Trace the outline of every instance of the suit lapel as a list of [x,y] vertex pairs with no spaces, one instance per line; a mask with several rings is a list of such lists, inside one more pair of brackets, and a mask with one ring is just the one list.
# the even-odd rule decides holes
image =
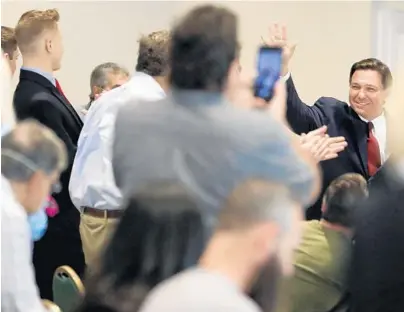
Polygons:
[[348,125],[349,133],[353,141],[353,147],[357,156],[358,163],[367,177],[368,177],[368,169],[367,162],[368,164],[367,153],[367,124],[359,118],[359,116],[349,107],[350,113],[348,119]]
[[60,102],[62,102],[64,106],[65,106],[70,113],[77,124],[81,127],[83,124],[81,119],[74,108],[63,95],[61,95],[59,91],[53,85],[49,88],[53,95],[58,98]]
[[20,79],[26,79],[34,82],[41,85],[47,89],[59,100],[69,113],[77,126],[81,129],[83,125],[83,123],[81,119],[74,108],[59,92],[56,88],[48,79],[37,73],[27,70],[21,69],[20,74]]

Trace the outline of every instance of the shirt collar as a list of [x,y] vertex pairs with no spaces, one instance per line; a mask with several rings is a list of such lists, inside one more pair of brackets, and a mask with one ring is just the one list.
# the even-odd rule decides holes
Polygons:
[[33,72],[38,74],[49,80],[55,87],[56,85],[56,78],[50,73],[44,71],[40,69],[32,67],[28,67],[22,66],[21,69],[24,70]]
[[197,106],[201,105],[204,106],[227,105],[228,103],[227,99],[225,99],[222,93],[213,91],[197,90],[185,90],[173,88],[170,91],[169,96],[173,98],[175,102],[181,105]]
[[148,81],[148,83],[156,89],[156,93],[157,92],[164,96],[167,94],[165,92],[159,83],[151,76],[145,73],[137,71],[132,76],[132,77],[128,83],[130,84],[133,83],[139,83],[138,79],[140,78]]
[[[385,114],[383,111],[382,114],[377,117],[371,121],[373,124],[375,128],[383,122],[385,121]],[[370,121],[366,119],[359,115],[358,115],[361,120],[367,123]]]

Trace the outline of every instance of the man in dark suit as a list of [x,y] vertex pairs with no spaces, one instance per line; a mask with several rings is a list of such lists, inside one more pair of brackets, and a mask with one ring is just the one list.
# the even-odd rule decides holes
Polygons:
[[52,277],[55,270],[60,265],[70,265],[78,274],[82,274],[84,270],[84,258],[78,229],[79,225],[79,213],[72,204],[68,190],[71,168],[76,151],[77,142],[83,124],[80,118],[63,93],[59,83],[53,76],[53,72],[59,69],[63,51],[61,36],[58,27],[59,15],[56,10],[49,10],[41,11],[33,10],[23,14],[16,27],[16,37],[23,59],[23,64],[20,74],[20,80],[14,95],[14,106],[18,120],[29,118],[37,120],[51,129],[62,139],[66,146],[68,153],[69,166],[61,176],[62,192],[53,195],[59,206],[59,214],[49,220],[48,231],[42,239],[35,243],[33,259],[37,281],[42,298],[52,299]]
[[[306,105],[299,97],[289,71],[289,62],[293,54],[295,46],[288,43],[285,28],[274,25],[271,30],[271,35],[268,44],[272,46],[279,46],[283,48],[283,74],[287,82],[288,95],[287,106],[287,119],[294,131],[299,134],[306,133],[323,125],[328,125],[328,132],[330,136],[344,136],[348,144],[347,148],[335,159],[321,162],[323,173],[323,190],[337,177],[345,173],[352,172],[361,174],[368,180],[378,169],[388,157],[386,146],[386,136],[387,130],[384,106],[392,81],[392,76],[388,67],[379,60],[372,58],[361,60],[352,65],[349,77],[349,104],[331,97],[321,97],[311,106]],[[321,215],[321,200],[319,199],[312,207],[307,210],[306,219],[319,219]]]

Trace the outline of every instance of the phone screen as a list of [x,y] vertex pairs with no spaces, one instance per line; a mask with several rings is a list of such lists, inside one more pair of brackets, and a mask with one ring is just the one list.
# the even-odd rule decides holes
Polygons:
[[257,63],[258,75],[255,81],[255,96],[259,97],[268,101],[272,98],[273,94],[273,89],[275,84],[280,77],[281,73],[282,53],[282,48],[262,47],[259,50]]

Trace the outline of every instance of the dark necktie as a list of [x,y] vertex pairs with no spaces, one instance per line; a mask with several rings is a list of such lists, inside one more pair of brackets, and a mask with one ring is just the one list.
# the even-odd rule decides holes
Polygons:
[[374,126],[372,122],[368,122],[368,138],[367,142],[368,160],[368,171],[370,176],[373,176],[377,171],[381,165],[381,161],[380,150],[378,142],[373,132]]
[[69,101],[67,99],[67,98],[64,93],[58,80],[56,78],[56,88],[59,92],[66,100],[68,103]]

